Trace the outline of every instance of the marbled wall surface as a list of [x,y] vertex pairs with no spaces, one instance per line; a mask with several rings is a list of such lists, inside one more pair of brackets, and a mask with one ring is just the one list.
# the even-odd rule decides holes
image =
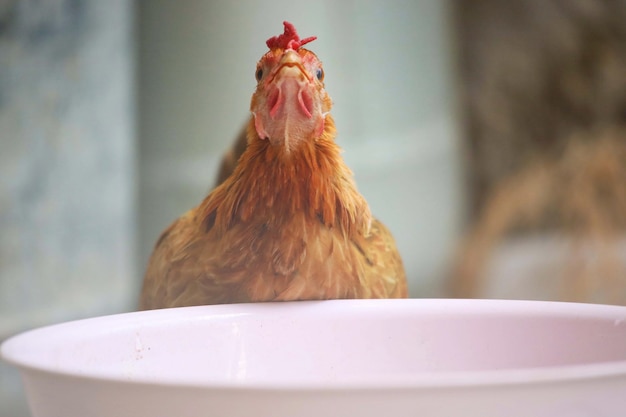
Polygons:
[[[134,263],[134,224],[135,168],[133,76],[133,8],[130,0],[16,0],[0,1],[0,340],[19,331],[47,323],[132,309],[139,284]],[[26,416],[23,398],[19,397],[20,384],[15,371],[0,364],[0,414],[7,417]]]

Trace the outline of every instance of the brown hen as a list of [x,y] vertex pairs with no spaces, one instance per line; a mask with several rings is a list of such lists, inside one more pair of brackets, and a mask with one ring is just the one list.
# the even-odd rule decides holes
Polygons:
[[324,89],[322,66],[316,55],[302,46],[316,38],[300,39],[292,25],[285,21],[285,33],[266,41],[270,50],[259,61],[256,72],[258,84],[251,103],[252,117],[247,128],[247,146],[239,146],[222,166],[223,181],[199,205],[182,216],[166,229],[159,238],[148,265],[140,298],[140,308],[147,309],[223,303],[351,298],[394,298],[407,296],[407,287],[403,265],[392,236],[384,225],[372,217],[367,203],[357,190],[351,172],[340,157],[340,149],[335,143],[335,125],[330,113],[331,101]]

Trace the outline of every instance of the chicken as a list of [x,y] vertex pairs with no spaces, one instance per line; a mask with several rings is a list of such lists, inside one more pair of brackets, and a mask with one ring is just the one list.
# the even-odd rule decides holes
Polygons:
[[251,101],[251,118],[247,128],[247,146],[239,146],[241,155],[235,165],[236,148],[222,167],[223,181],[197,206],[178,219],[163,232],[157,242],[147,268],[140,298],[140,308],[147,309],[225,303],[352,298],[398,298],[407,296],[407,286],[402,261],[389,230],[371,215],[368,204],[357,190],[352,174],[340,156],[340,149],[335,142],[336,128],[330,112],[331,100],[324,88],[322,64],[314,53],[301,47],[317,38],[300,39],[293,25],[284,21],[284,33],[267,41],[268,51],[257,64],[255,75],[258,83]]

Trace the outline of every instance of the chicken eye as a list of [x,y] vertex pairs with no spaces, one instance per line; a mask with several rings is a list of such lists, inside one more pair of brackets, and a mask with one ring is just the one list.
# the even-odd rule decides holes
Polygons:
[[324,77],[324,71],[320,68],[318,68],[316,72],[316,76],[318,80],[322,81]]
[[262,68],[258,68],[256,71],[255,76],[257,81],[260,81],[263,75],[263,70]]

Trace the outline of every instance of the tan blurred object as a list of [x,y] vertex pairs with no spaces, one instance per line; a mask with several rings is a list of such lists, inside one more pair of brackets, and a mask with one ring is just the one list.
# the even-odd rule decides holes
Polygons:
[[[460,73],[467,155],[468,187],[472,209],[468,234],[459,252],[451,282],[453,295],[464,297],[500,296],[568,300],[617,303],[626,303],[626,255],[624,249],[626,234],[626,13],[626,1],[540,0],[514,1],[479,0],[455,2],[460,54]],[[520,283],[509,282],[507,291],[493,291],[495,278],[494,263],[514,252],[522,255],[500,271],[525,270],[525,285],[536,287],[532,292],[516,291]],[[524,240],[539,243],[529,250],[514,245]],[[556,239],[560,243],[544,246],[550,239]],[[538,267],[541,258],[545,268]]]
[[[456,295],[464,297],[483,297],[489,283],[484,280],[485,269],[491,255],[504,240],[517,238],[521,235],[546,234],[546,230],[565,241],[566,256],[558,257],[560,265],[549,265],[545,270],[551,276],[542,276],[542,280],[554,281],[536,283],[553,289],[546,293],[547,298],[574,301],[588,301],[618,303],[626,302],[626,267],[619,240],[624,239],[626,228],[626,133],[604,134],[602,139],[591,141],[571,139],[562,158],[549,158],[535,162],[499,183],[490,195],[483,210],[464,243],[456,266],[454,288]],[[536,268],[534,273],[541,275],[541,271]]]

